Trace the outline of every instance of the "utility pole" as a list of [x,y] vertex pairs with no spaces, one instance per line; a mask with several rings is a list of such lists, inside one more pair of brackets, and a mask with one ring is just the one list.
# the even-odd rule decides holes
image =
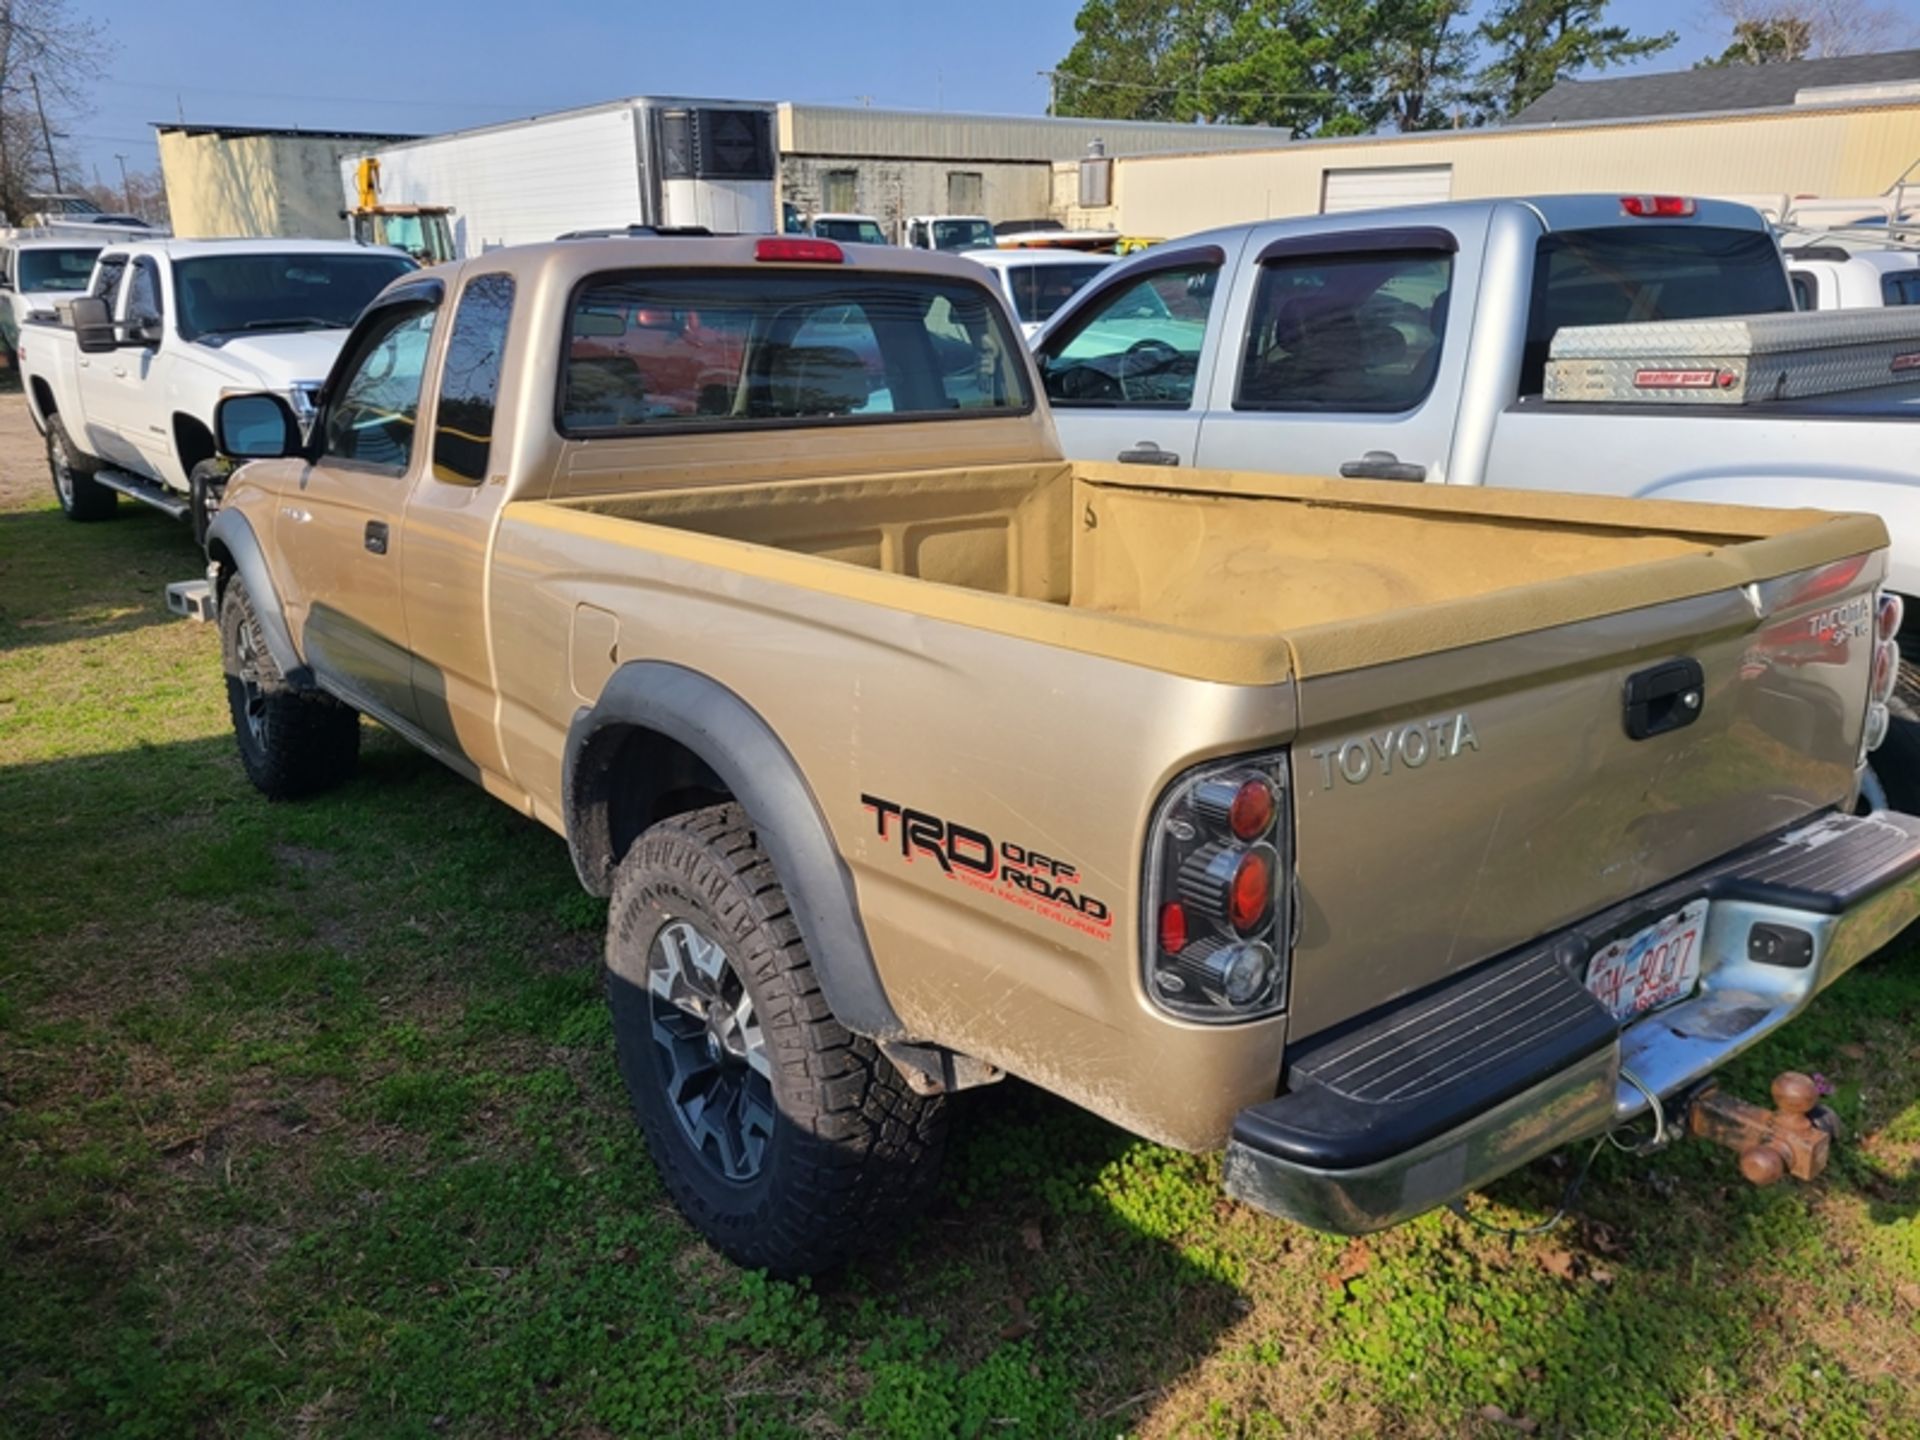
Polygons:
[[134,213],[134,205],[126,164],[126,158],[125,154],[115,153],[114,158],[118,161],[122,183],[123,197],[127,210],[130,214]]
[[30,75],[30,82],[45,146],[51,175],[53,192],[61,193],[62,187],[50,129],[45,113],[37,80],[37,75]]
[[1046,114],[1051,117],[1056,113],[1057,93],[1057,80],[1058,72],[1054,70],[1044,70],[1037,73],[1048,81],[1048,98]]

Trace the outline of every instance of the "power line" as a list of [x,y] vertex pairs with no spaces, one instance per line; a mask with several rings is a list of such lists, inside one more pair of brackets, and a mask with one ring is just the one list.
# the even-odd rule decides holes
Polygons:
[[214,87],[166,85],[146,82],[116,80],[112,82],[115,87],[236,98],[303,101],[308,102],[370,104],[438,109],[454,108],[500,110],[544,110],[567,107],[550,105],[545,102],[398,99],[388,96],[320,95],[279,91],[265,92]]

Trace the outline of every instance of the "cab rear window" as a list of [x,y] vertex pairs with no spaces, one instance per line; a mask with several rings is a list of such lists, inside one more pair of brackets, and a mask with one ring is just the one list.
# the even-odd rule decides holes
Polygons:
[[1519,390],[1522,395],[1540,395],[1552,337],[1563,327],[1650,321],[1697,319],[1791,311],[1797,308],[1780,253],[1771,235],[1758,231],[1678,225],[1625,225],[1552,233],[1539,240]]
[[753,428],[947,418],[1025,412],[1031,408],[1021,347],[985,286],[965,280],[770,269],[705,273],[619,272],[592,277],[574,293],[557,413],[563,433],[584,436],[644,432],[664,428]]

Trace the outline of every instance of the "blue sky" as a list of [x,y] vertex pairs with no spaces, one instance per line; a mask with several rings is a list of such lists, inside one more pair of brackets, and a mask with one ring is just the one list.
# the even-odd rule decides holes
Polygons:
[[[463,0],[309,0],[297,6],[281,0],[71,0],[74,11],[97,16],[118,43],[92,113],[65,123],[82,161],[112,183],[117,152],[136,170],[157,165],[150,121],[165,120],[429,133],[632,94],[668,93],[846,103],[936,109],[1041,113],[1047,92],[1036,72],[1057,62],[1072,44],[1076,0],[866,0]],[[1646,68],[1680,68],[1711,49],[1719,31],[1704,0],[1614,0],[1609,17],[1643,30],[1676,27],[1682,43]],[[1900,8],[1920,15],[1920,0],[1896,0]]]

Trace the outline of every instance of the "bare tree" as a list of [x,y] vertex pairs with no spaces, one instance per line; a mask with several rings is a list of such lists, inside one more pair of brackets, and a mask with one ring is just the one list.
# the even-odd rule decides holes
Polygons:
[[0,0],[0,211],[15,222],[30,210],[29,196],[48,187],[57,166],[50,151],[49,130],[53,119],[87,112],[91,84],[99,78],[111,47],[99,26],[72,13],[67,0]]
[[1873,53],[1920,43],[1920,27],[1897,7],[1876,5],[1870,0],[1712,0],[1710,12],[1729,27],[1731,34],[1727,50],[1707,64],[1746,64]]

